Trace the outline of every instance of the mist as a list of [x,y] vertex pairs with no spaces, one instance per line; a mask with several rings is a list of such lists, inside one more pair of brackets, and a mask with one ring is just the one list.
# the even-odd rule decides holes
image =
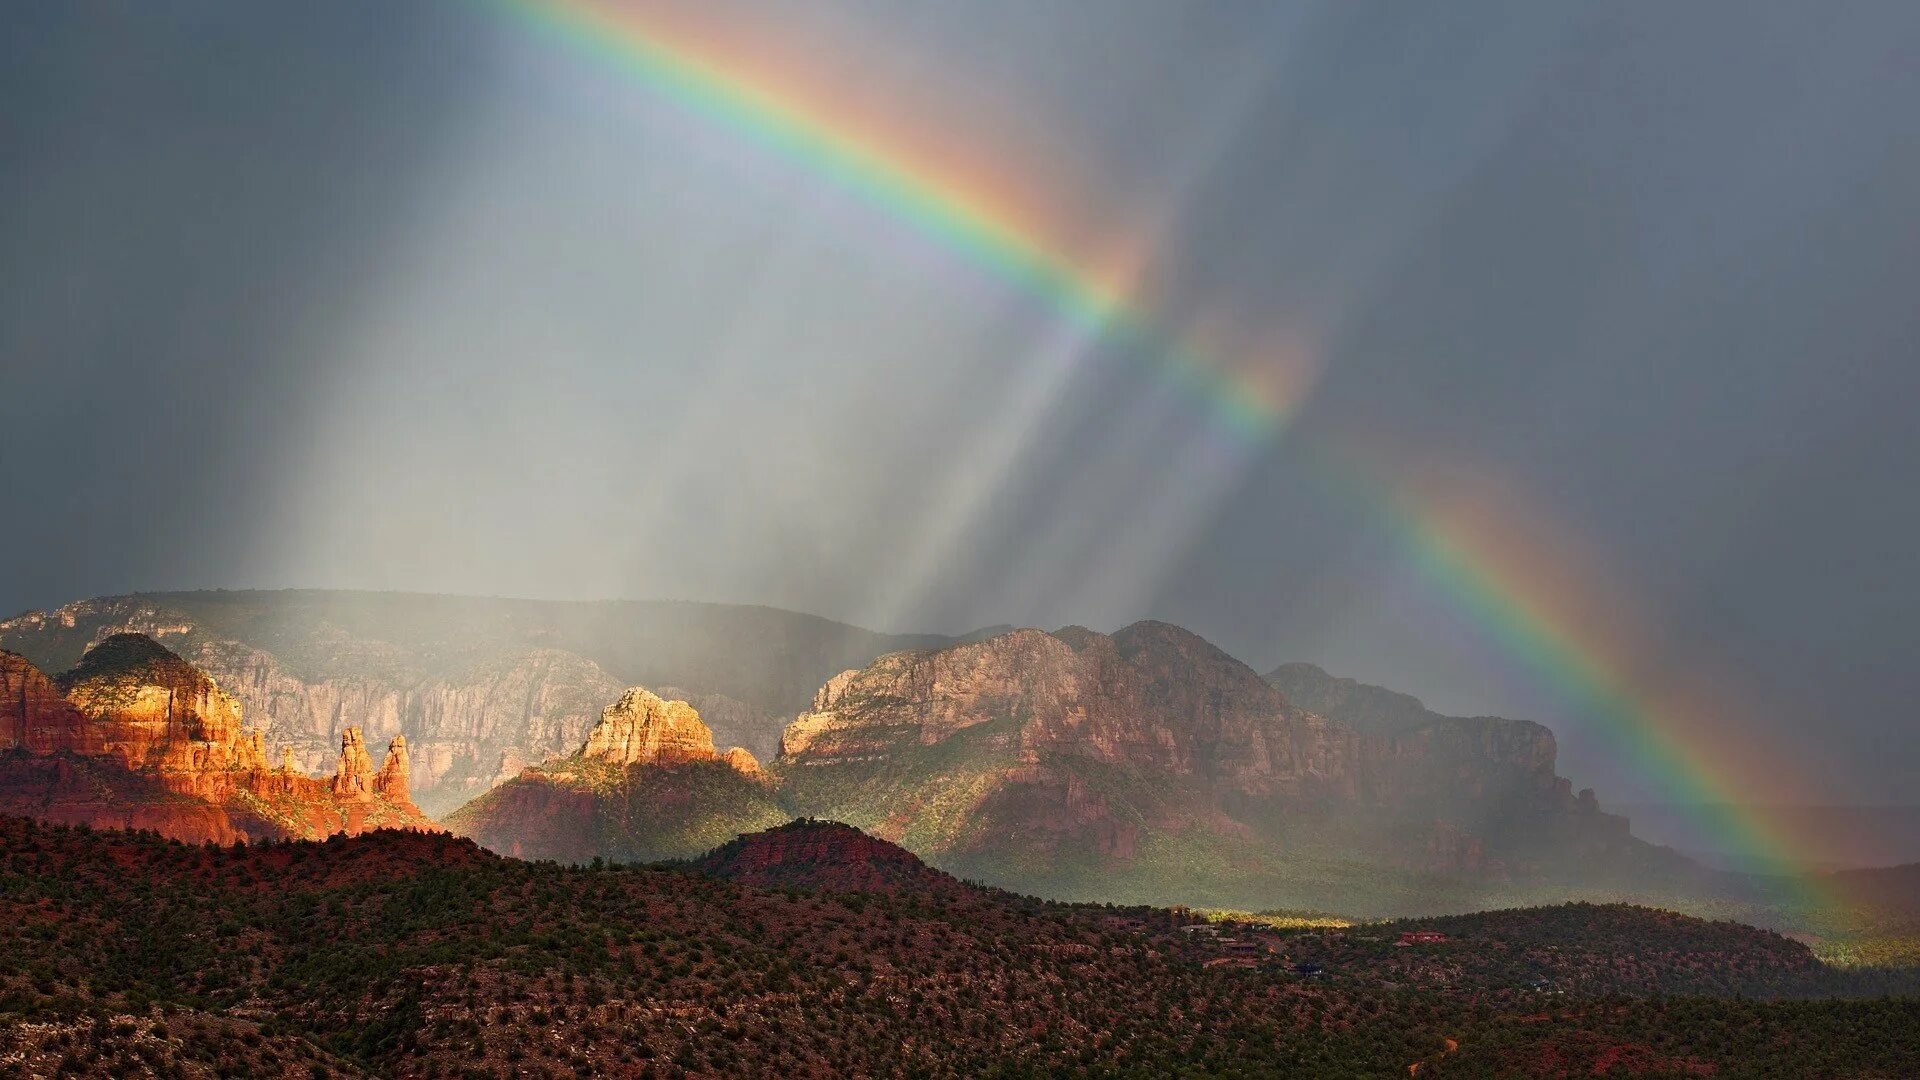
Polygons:
[[1149,616],[1191,627],[1260,670],[1294,659],[1417,694],[1440,711],[1536,718],[1561,734],[1564,771],[1623,799],[1663,800],[1582,709],[1416,570],[1417,554],[1368,510],[1368,486],[1328,478],[1330,447],[1366,446],[1377,484],[1495,483],[1523,519],[1579,541],[1578,573],[1639,612],[1641,654],[1718,690],[1713,735],[1799,763],[1768,802],[1897,802],[1920,767],[1911,612],[1920,584],[1916,489],[1920,250],[1920,12],[1911,5],[1455,5],[1417,10],[1373,5],[877,4],[638,6],[817,102],[865,102],[839,121],[890,145],[921,140],[942,169],[994,193],[1076,265],[1120,265],[1156,327],[1283,376],[1297,401],[1255,438],[1233,433],[1137,354],[822,172],[484,4],[403,5],[19,5],[0,44],[0,460],[7,462],[9,527],[0,531],[0,609],[19,610],[134,589],[303,586],[565,598],[668,598],[770,604],[889,630],[959,632],[991,624],[1112,628]]

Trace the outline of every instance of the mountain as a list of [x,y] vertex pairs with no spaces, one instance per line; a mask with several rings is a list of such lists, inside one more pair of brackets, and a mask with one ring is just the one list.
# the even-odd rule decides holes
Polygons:
[[688,870],[757,888],[798,888],[829,891],[951,897],[969,895],[973,890],[950,875],[932,868],[906,849],[837,822],[798,820],[737,838],[687,863]]
[[331,778],[306,777],[287,757],[271,765],[260,733],[242,726],[241,706],[208,675],[143,634],[110,635],[85,653],[73,669],[51,680],[19,654],[0,651],[0,811],[62,822],[155,830],[176,839],[225,843],[247,837],[311,837],[383,827],[432,828],[409,796],[410,757],[404,738],[395,737],[377,769],[357,727],[343,731],[339,762]]
[[1516,896],[1548,883],[1618,885],[1687,871],[1685,862],[1632,839],[1623,819],[1601,812],[1591,791],[1576,795],[1556,773],[1552,732],[1535,724],[1490,718],[1349,726],[1300,707],[1246,666],[1187,630],[1143,621],[1109,636],[1072,626],[1050,634],[1032,629],[937,649],[895,653],[831,678],[783,735],[781,756],[770,767],[797,813],[842,820],[902,844],[942,869],[1013,888],[1072,898],[1392,911],[1411,905],[1475,905],[1494,887]]
[[1347,678],[1339,678],[1310,663],[1287,663],[1266,674],[1266,681],[1284,694],[1288,700],[1299,707],[1334,720],[1358,732],[1388,737],[1397,737],[1425,727],[1455,720],[1428,710],[1420,700],[1412,696]]
[[826,677],[890,651],[948,644],[948,637],[882,634],[816,617],[762,607],[672,602],[559,602],[397,593],[290,590],[151,593],[86,600],[0,622],[0,644],[51,672],[73,666],[88,647],[119,631],[144,632],[218,679],[258,727],[272,756],[290,750],[299,769],[313,771],[328,765],[346,727],[358,727],[375,740],[405,735],[413,755],[413,794],[430,813],[452,809],[524,767],[577,749],[604,704],[630,685],[649,685],[696,704],[721,739],[766,759],[776,751],[779,731]]
[[750,752],[736,746],[721,754],[697,711],[685,701],[667,701],[642,687],[633,687],[607,707],[577,753],[526,769],[446,817],[449,829],[504,854],[522,858],[582,861],[599,855],[623,861],[650,861],[694,856],[739,835],[788,821],[763,770]]
[[315,842],[213,848],[172,844],[152,835],[71,829],[0,817],[0,1059],[24,1076],[1263,1076],[1907,1076],[1920,1053],[1920,1003],[1912,977],[1830,970],[1778,936],[1641,909],[1576,905],[1428,922],[1284,931],[1172,911],[1049,904],[1001,893],[761,889],[681,869],[561,866],[496,858],[451,835],[382,832]]

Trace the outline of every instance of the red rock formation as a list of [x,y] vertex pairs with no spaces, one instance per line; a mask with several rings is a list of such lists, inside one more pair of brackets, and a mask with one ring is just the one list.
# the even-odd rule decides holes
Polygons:
[[374,768],[359,727],[348,727],[342,734],[340,755],[332,781],[332,791],[336,796],[353,799],[366,799],[372,796]]
[[127,770],[111,757],[59,753],[40,755],[17,751],[0,754],[0,815],[27,817],[58,824],[127,829],[150,829],[184,842],[229,844],[249,836],[266,834],[243,827],[225,807],[175,794],[150,776]]
[[90,649],[77,667],[54,680],[72,704],[88,718],[81,737],[52,751],[113,756],[128,770],[149,772],[174,793],[218,801],[232,795],[237,771],[265,766],[264,745],[255,733],[242,730],[239,707],[213,680],[143,634],[117,634]]
[[343,727],[360,726],[370,747],[404,731],[411,761],[410,791],[429,814],[449,811],[526,767],[576,751],[607,705],[628,685],[646,685],[666,699],[685,699],[700,712],[718,747],[745,745],[763,762],[777,753],[778,734],[825,677],[894,649],[935,643],[935,639],[874,634],[816,618],[768,609],[679,603],[581,604],[415,595],[286,590],[102,597],[0,621],[0,646],[22,653],[50,674],[76,663],[85,646],[119,631],[143,631],[216,679],[275,750],[289,746],[304,773],[332,772]]
[[411,803],[409,789],[410,763],[405,736],[396,736],[390,741],[387,755],[378,774],[374,778],[373,788],[375,793],[401,803]]
[[603,710],[601,720],[589,734],[581,754],[588,758],[622,766],[683,763],[718,759],[711,732],[690,705],[683,701],[665,701],[642,687],[627,689],[616,702]]
[[716,754],[709,729],[687,702],[664,700],[644,688],[633,687],[608,708],[578,753],[529,768],[443,818],[450,830],[475,839],[492,850],[517,857],[576,861],[596,854],[631,861],[690,857],[743,833],[791,819],[776,802],[770,779],[750,752],[738,747]]
[[1334,792],[1357,796],[1371,779],[1359,766],[1366,753],[1360,737],[1293,708],[1253,672],[1189,632],[1165,624],[1140,623],[1110,637],[1075,627],[1053,634],[1028,629],[936,651],[889,654],[862,671],[842,673],[822,687],[810,712],[799,717],[782,735],[783,758],[801,766],[882,760],[913,747],[934,745],[976,725],[993,725],[997,737],[1028,767],[1039,769],[1050,755],[1063,754],[1180,777],[1200,777],[1246,794]]
[[617,701],[603,710],[601,720],[589,734],[579,757],[623,767],[638,765],[674,765],[698,762],[721,761],[752,779],[766,780],[765,772],[749,750],[735,746],[723,754],[716,751],[711,732],[697,711],[685,701],[665,700],[640,686],[625,690]]
[[816,786],[832,808],[890,838],[915,833],[929,856],[991,849],[1043,855],[1062,848],[1130,859],[1145,832],[1175,833],[1192,828],[1275,851],[1286,833],[1339,821],[1338,843],[1373,845],[1369,857],[1445,872],[1482,873],[1498,867],[1485,840],[1453,823],[1472,822],[1475,829],[1516,834],[1516,822],[1554,822],[1551,839],[1602,839],[1597,832],[1560,828],[1575,817],[1573,801],[1555,776],[1552,733],[1537,725],[1494,719],[1435,719],[1394,736],[1361,733],[1295,706],[1251,669],[1187,630],[1145,621],[1108,636],[1073,626],[1051,634],[1029,629],[933,651],[894,653],[830,679],[784,734],[777,770],[804,806]]
[[[404,731],[408,737],[411,791],[433,806],[448,810],[530,764],[578,749],[604,704],[619,694],[622,684],[592,662],[563,651],[536,648],[451,675],[426,677],[398,686],[393,677],[343,676],[326,678],[294,673],[268,652],[233,642],[203,643],[189,653],[194,663],[212,673],[246,705],[248,715],[292,751],[305,769],[330,768],[345,726],[358,726],[368,738]],[[384,673],[404,663],[402,657],[373,655],[363,661],[368,671]]]
[[0,656],[0,808],[49,820],[107,826],[153,828],[180,839],[229,841],[247,836],[323,836],[378,827],[432,828],[407,795],[408,762],[404,740],[396,740],[385,767],[376,775],[356,729],[350,729],[339,770],[331,781],[301,775],[284,752],[280,769],[269,767],[263,735],[242,727],[239,707],[211,678],[142,634],[120,634],[102,641],[71,671],[52,681],[14,653]]
[[55,683],[20,655],[0,649],[0,750],[22,749],[35,754],[49,754],[62,750],[93,753],[103,752],[104,746],[84,742],[90,734],[86,718],[61,692]]
[[722,756],[722,760],[737,771],[750,778],[764,782],[768,780],[768,776],[752,753],[743,747],[736,746],[728,749]]

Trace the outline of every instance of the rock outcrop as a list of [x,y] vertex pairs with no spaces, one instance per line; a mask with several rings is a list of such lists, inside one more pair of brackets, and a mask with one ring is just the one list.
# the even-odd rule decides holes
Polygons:
[[409,788],[411,765],[405,736],[396,735],[389,743],[388,752],[379,772],[374,776],[373,793],[400,802],[410,801]]
[[699,713],[684,701],[668,701],[642,687],[632,687],[606,709],[578,752],[528,769],[455,811],[445,819],[450,829],[500,853],[519,857],[578,861],[596,855],[631,860],[682,858],[702,853],[745,832],[776,825],[791,818],[776,803],[767,776],[751,753],[737,746],[721,755]]
[[704,723],[699,713],[685,701],[664,699],[641,686],[626,689],[617,701],[603,710],[600,721],[589,734],[580,752],[581,758],[623,768],[631,766],[671,766],[699,762],[721,762],[750,777],[763,780],[765,774],[752,753],[741,747],[732,747],[722,755],[716,750],[711,730]]
[[719,756],[714,746],[711,732],[690,705],[683,701],[666,701],[642,687],[628,688],[615,703],[605,708],[581,751],[584,756],[616,765],[667,765],[716,760]]
[[743,747],[736,746],[730,748],[721,756],[724,763],[744,776],[759,782],[767,782],[769,777],[759,762],[750,751]]
[[374,768],[360,728],[349,727],[343,731],[339,759],[331,784],[333,794],[342,798],[359,799],[371,798],[373,788]]
[[243,726],[240,706],[215,680],[143,634],[111,634],[86,653],[75,667],[52,681],[16,653],[0,657],[0,808],[53,821],[116,827],[152,828],[180,839],[226,841],[248,837],[317,837],[380,827],[433,828],[408,795],[406,749],[399,739],[380,773],[374,773],[357,729],[348,728],[338,768],[330,781],[305,776],[284,751],[278,768],[271,765],[262,733]]
[[1345,678],[1335,677],[1315,665],[1306,663],[1288,663],[1279,666],[1265,676],[1266,680],[1297,706],[1336,720],[1358,732],[1393,737],[1427,726],[1442,718],[1431,712],[1415,697]]

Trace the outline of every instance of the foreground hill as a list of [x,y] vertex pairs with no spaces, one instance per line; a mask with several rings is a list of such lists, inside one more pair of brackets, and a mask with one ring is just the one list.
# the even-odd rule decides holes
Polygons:
[[524,767],[577,748],[604,705],[629,685],[645,684],[694,702],[727,743],[745,746],[764,760],[776,750],[778,732],[829,675],[894,650],[947,644],[949,637],[882,634],[808,615],[761,607],[673,602],[555,602],[396,593],[288,590],[154,593],[86,600],[0,622],[0,644],[50,672],[72,667],[90,645],[120,631],[145,633],[212,675],[243,707],[275,754],[288,749],[303,772],[324,767],[350,725],[378,740],[404,734],[412,747],[415,797],[431,814],[449,810]]
[[759,888],[792,888],[929,897],[961,895],[974,888],[932,867],[902,847],[868,835],[846,824],[806,819],[792,822],[737,838],[685,864],[693,872]]
[[[1392,985],[1398,973],[1352,961],[1336,972],[1298,973],[1295,938],[1227,925],[1201,934],[1181,912],[1055,906],[965,887],[937,892],[758,889],[675,869],[565,867],[495,858],[452,836],[389,833],[251,848],[185,847],[150,835],[83,831],[0,819],[0,1054],[26,1075],[530,1076],[1163,1075],[1358,1076],[1423,1075],[1678,1075],[1834,1077],[1902,1076],[1920,1052],[1920,1003],[1907,999],[1817,1002],[1647,997],[1636,980],[1614,981],[1597,951],[1564,959],[1526,918],[1448,924],[1457,941],[1392,950],[1538,953],[1549,977],[1571,985],[1582,968],[1596,997],[1515,986],[1509,972],[1461,963],[1451,993]],[[1664,960],[1726,979],[1782,949],[1777,939],[1708,927],[1699,945],[1636,961],[1643,970]],[[1662,932],[1681,945],[1698,924],[1678,920]],[[1554,909],[1543,920],[1581,920],[1580,909]],[[1630,940],[1633,911],[1610,914]]]
[[260,733],[242,726],[241,708],[212,678],[143,634],[113,634],[88,650],[73,669],[51,680],[20,655],[0,650],[0,811],[58,822],[155,830],[176,839],[225,843],[248,837],[315,837],[380,828],[434,828],[408,797],[409,760],[405,740],[396,736],[377,770],[357,728],[345,729],[337,766],[330,777],[307,777],[287,758],[270,765]]
[[1540,725],[1494,718],[1346,725],[1301,708],[1251,669],[1188,631],[1144,621],[1107,636],[1074,626],[1050,634],[1031,629],[935,649],[891,654],[829,680],[782,737],[782,755],[770,766],[795,812],[850,822],[902,844],[942,869],[1021,890],[1077,899],[1307,907],[1365,912],[1481,906],[1488,895],[1523,895],[1537,886],[1590,885],[1624,892],[1685,882],[1695,870],[1684,860],[1631,838],[1626,823],[1555,774],[1555,739]]

